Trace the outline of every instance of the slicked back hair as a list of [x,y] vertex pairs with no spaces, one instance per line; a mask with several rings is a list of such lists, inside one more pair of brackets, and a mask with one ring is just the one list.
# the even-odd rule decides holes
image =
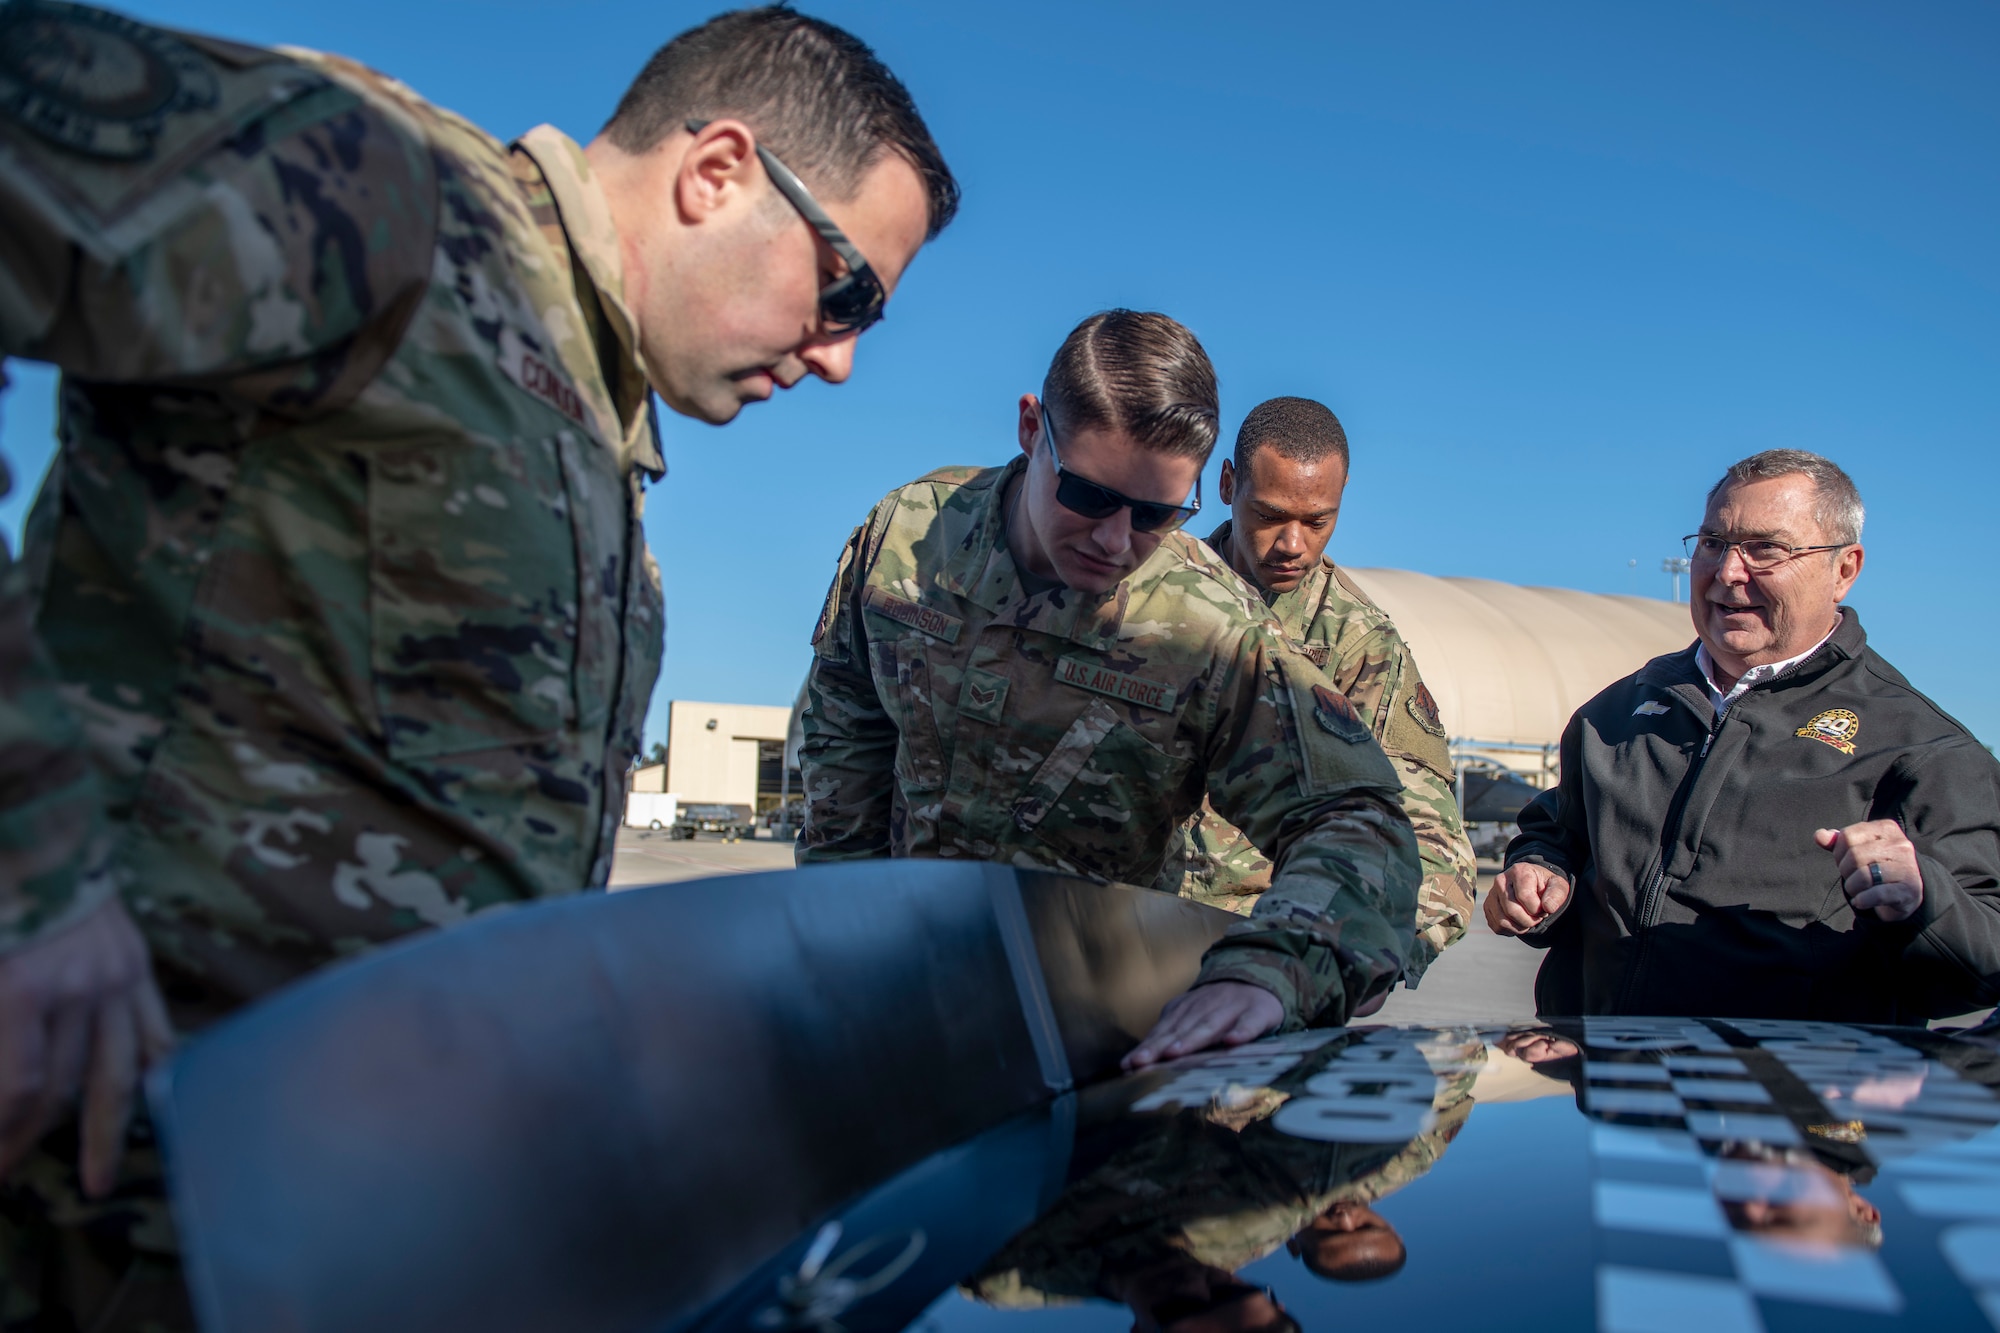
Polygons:
[[1755,454],[1732,465],[1708,493],[1707,502],[1711,507],[1722,493],[1737,484],[1800,474],[1812,481],[1815,489],[1814,517],[1828,540],[1849,545],[1860,541],[1866,513],[1856,485],[1843,469],[1826,457],[1807,451],[1794,449],[1772,449]]
[[1219,435],[1218,387],[1214,369],[1202,346],[1187,328],[1163,314],[1116,309],[1093,314],[1076,327],[1059,348],[1044,379],[1042,397],[1064,430],[1103,429],[1124,433],[1149,449],[1206,460]]
[[1344,472],[1349,466],[1349,445],[1342,425],[1331,410],[1315,400],[1288,396],[1271,398],[1253,408],[1239,428],[1232,463],[1240,479],[1247,481],[1249,462],[1258,450],[1269,447],[1281,456],[1302,463],[1316,463],[1329,456],[1337,456]]
[[651,57],[624,95],[603,132],[621,151],[644,154],[693,119],[740,118],[761,142],[821,197],[847,203],[854,198],[864,177],[887,151],[900,155],[918,172],[928,196],[928,237],[936,237],[958,210],[959,188],[906,88],[866,45],[839,26],[774,5],[725,13],[674,38]]

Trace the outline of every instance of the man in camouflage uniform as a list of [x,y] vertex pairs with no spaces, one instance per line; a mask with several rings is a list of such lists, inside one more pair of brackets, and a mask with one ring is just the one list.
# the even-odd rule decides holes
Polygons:
[[[1465,933],[1474,908],[1477,867],[1459,812],[1446,735],[1437,707],[1393,623],[1324,552],[1336,524],[1348,471],[1348,441],[1335,415],[1318,402],[1277,397],[1254,408],[1239,432],[1234,459],[1224,461],[1220,494],[1233,513],[1207,540],[1237,573],[1256,585],[1293,647],[1313,659],[1347,697],[1391,759],[1401,783],[1400,803],[1415,828],[1424,873],[1418,896],[1415,945],[1405,975],[1411,986],[1442,950]],[[1246,911],[1271,884],[1272,861],[1210,805],[1181,829],[1180,843],[1156,887],[1234,911]]]
[[1176,1000],[1130,1060],[1137,1064],[1308,1022],[1338,1023],[1373,1007],[1401,975],[1409,946],[1417,863],[1408,823],[1395,802],[1396,778],[1364,724],[1308,659],[1286,648],[1253,592],[1203,545],[1174,530],[1216,435],[1214,373],[1194,337],[1167,317],[1114,310],[1083,322],[1058,352],[1043,391],[1019,401],[1020,458],[1003,468],[941,470],[884,498],[844,548],[814,640],[801,752],[806,813],[800,857],[807,862],[889,856],[969,857],[1145,886],[1156,880],[1179,824],[1207,797],[1278,864],[1272,889],[1207,955],[1195,990]]
[[[588,148],[543,125],[510,147],[385,77],[336,57],[255,49],[46,0],[0,7],[0,350],[61,367],[61,454],[30,521],[22,564],[0,561],[0,1166],[0,1322],[29,1322],[61,1304],[93,1328],[142,1315],[136,1264],[171,1241],[135,1219],[159,1202],[153,1162],[140,1152],[125,1198],[91,1206],[110,1186],[138,1071],[185,1031],[357,950],[497,906],[602,885],[663,637],[659,579],[641,537],[641,479],[663,473],[649,387],[678,412],[716,423],[808,374],[844,380],[855,342],[924,240],[950,219],[957,191],[909,96],[866,47],[840,29],[779,9],[724,15],[658,52]],[[24,1152],[80,1096],[82,1169]],[[123,1282],[115,1312],[90,1303]]]
[[[1286,1131],[1281,1108],[1305,1094],[1309,1080],[1338,1068],[1359,1037],[1337,1037],[1262,1087],[1228,1086],[1203,1103],[1171,1098],[1171,1085],[1146,1099],[1177,1108],[1157,1118],[1130,1114],[1140,1133],[1066,1190],[1047,1214],[1007,1244],[966,1287],[975,1298],[1005,1308],[1030,1308],[1102,1297],[1128,1302],[1144,1326],[1166,1326],[1162,1308],[1254,1306],[1270,1299],[1235,1274],[1284,1247],[1318,1276],[1341,1282],[1385,1276],[1401,1268],[1406,1256],[1401,1237],[1371,1206],[1429,1172],[1464,1126],[1474,1106],[1470,1093],[1484,1049],[1476,1032],[1446,1029],[1435,1032],[1375,1032],[1367,1045],[1394,1044],[1408,1066],[1437,1068],[1429,1126],[1401,1142],[1363,1142],[1300,1137]],[[1228,1326],[1274,1326],[1280,1320],[1238,1308]]]

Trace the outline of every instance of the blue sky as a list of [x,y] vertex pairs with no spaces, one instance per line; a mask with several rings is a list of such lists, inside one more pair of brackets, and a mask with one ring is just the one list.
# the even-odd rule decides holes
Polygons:
[[[670,638],[650,732],[663,731],[666,698],[789,703],[808,661],[807,639],[843,536],[884,491],[941,463],[1000,462],[1013,450],[1012,407],[1076,319],[1110,304],[1165,310],[1192,326],[1218,363],[1227,431],[1262,397],[1304,393],[1332,404],[1354,441],[1354,479],[1333,550],[1342,562],[1664,597],[1659,563],[1698,522],[1704,489],[1728,462],[1767,446],[1811,447],[1847,466],[1867,499],[1869,564],[1852,599],[1879,650],[1988,743],[2000,742],[2000,598],[1991,575],[2000,454],[2000,10],[1988,4],[1609,5],[1028,3],[989,5],[806,3],[874,44],[911,87],[966,189],[962,218],[918,262],[845,387],[809,384],[719,430],[667,416],[668,480],[649,497],[648,532],[666,578]],[[710,5],[352,0],[341,5],[148,0],[130,12],[242,38],[336,49],[384,69],[505,136],[546,120],[587,139],[652,46],[712,12]],[[47,455],[52,377],[16,366],[0,447],[30,485]],[[26,485],[0,511],[11,531]]]

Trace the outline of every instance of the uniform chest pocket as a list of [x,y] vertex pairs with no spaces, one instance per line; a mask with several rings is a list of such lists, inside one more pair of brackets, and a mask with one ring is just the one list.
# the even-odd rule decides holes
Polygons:
[[381,730],[392,758],[415,759],[516,744],[563,730],[575,723],[579,578],[574,512],[557,442],[553,439],[499,446],[457,441],[387,450],[370,457],[368,478],[371,663]]
[[946,781],[946,770],[936,717],[934,691],[941,662],[932,661],[937,651],[927,638],[911,635],[895,639],[871,641],[878,694],[895,723],[899,740],[895,762],[896,777],[907,787],[918,790],[942,789]]
[[1178,820],[1189,812],[1180,796],[1192,761],[1173,757],[1118,718],[1115,707],[1099,699],[1088,705],[1037,769],[1012,811],[1015,826],[1053,849],[1069,867],[1101,880],[1152,884],[1172,846]]

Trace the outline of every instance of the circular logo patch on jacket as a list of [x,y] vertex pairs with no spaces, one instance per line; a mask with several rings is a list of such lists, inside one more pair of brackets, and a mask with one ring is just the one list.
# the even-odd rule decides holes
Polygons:
[[1857,714],[1847,709],[1829,709],[1818,714],[1795,732],[1795,736],[1818,740],[1851,757],[1855,751],[1854,742],[1860,728],[1860,720]]
[[1414,692],[1406,700],[1407,711],[1423,730],[1439,738],[1446,738],[1446,732],[1436,700],[1425,684],[1419,682]]
[[210,107],[217,101],[217,78],[207,59],[187,44],[159,30],[102,10],[44,0],[0,6],[0,112],[38,135],[83,154],[114,159],[138,159],[150,153],[168,115]]
[[1322,729],[1350,743],[1357,743],[1369,739],[1369,730],[1348,698],[1340,692],[1325,685],[1314,685],[1312,691],[1315,703],[1314,717]]

